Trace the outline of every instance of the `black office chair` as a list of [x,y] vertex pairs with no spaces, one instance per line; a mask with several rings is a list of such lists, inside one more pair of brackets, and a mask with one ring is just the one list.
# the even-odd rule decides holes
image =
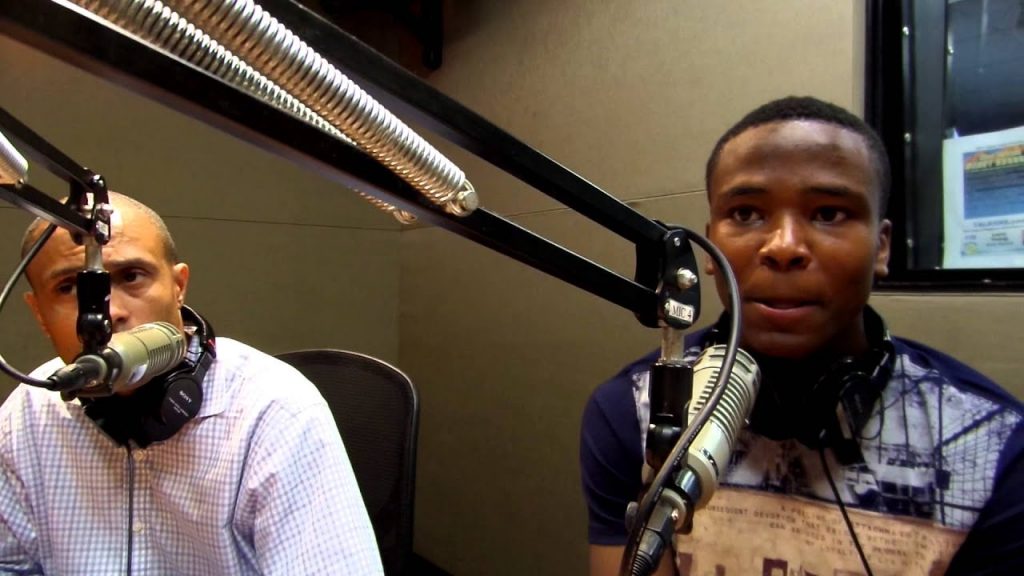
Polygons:
[[408,567],[412,548],[415,470],[419,407],[417,393],[410,379],[395,367],[373,357],[349,351],[320,349],[296,351],[278,354],[278,358],[295,367],[317,386],[329,405],[343,440],[375,531],[385,571],[388,576],[400,576]]

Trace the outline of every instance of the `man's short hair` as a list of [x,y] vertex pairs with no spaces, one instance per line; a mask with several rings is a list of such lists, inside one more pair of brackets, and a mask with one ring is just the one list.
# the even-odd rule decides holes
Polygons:
[[717,166],[721,151],[728,142],[747,130],[761,125],[792,120],[809,120],[833,124],[852,131],[860,135],[866,143],[875,169],[878,186],[879,218],[883,217],[886,211],[891,183],[890,167],[887,152],[878,134],[860,118],[841,107],[813,97],[788,96],[767,103],[753,110],[723,134],[716,144],[707,162],[705,176],[705,183],[709,194],[712,175]]

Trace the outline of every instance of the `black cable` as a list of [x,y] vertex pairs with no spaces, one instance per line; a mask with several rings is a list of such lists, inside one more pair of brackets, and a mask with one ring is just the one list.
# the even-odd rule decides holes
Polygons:
[[826,457],[824,447],[819,447],[818,451],[825,474],[839,507],[851,538],[866,572],[867,576],[873,576],[873,573],[860,543],[849,515],[832,476]]
[[134,521],[134,501],[135,479],[135,463],[130,445],[126,446],[127,454],[128,476],[129,481],[128,504],[127,539],[126,570],[126,576],[131,576],[132,572],[132,556]]
[[[27,266],[34,258],[45,243],[49,239],[56,228],[55,224],[49,224],[24,257],[6,284],[0,296],[0,312]],[[48,381],[36,379],[22,373],[7,363],[5,359],[0,354],[0,370],[17,382],[48,388],[53,388]]]

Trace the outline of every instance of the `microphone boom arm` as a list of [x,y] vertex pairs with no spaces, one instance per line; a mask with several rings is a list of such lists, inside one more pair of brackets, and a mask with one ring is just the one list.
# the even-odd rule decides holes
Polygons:
[[[0,32],[183,112],[358,191],[366,193],[428,221],[632,311],[645,326],[658,327],[661,320],[679,329],[689,328],[699,315],[699,289],[664,289],[663,294],[672,296],[668,316],[658,287],[663,277],[678,271],[666,258],[666,244],[681,236],[673,228],[655,222],[495,126],[303,8],[289,2],[265,2],[281,22],[301,28],[304,38],[331,58],[333,64],[363,81],[363,87],[389,105],[412,114],[415,120],[437,129],[446,137],[631,242],[639,255],[635,279],[625,278],[482,208],[462,217],[444,212],[368,155],[339,141],[309,124],[131,36],[76,7],[50,0],[0,0]],[[696,275],[696,258],[686,268]],[[672,248],[689,250],[688,241]]]
[[94,237],[99,243],[104,244],[109,240],[109,220],[97,219],[95,215],[91,217],[83,216],[75,207],[80,206],[86,192],[91,192],[104,203],[108,202],[105,180],[99,175],[79,165],[56,147],[37,134],[0,106],[0,131],[20,144],[19,149],[28,150],[30,157],[43,163],[49,171],[68,182],[71,188],[68,204],[63,204],[24,181],[14,184],[0,184],[0,198],[9,202],[47,221],[64,228],[77,235]]
[[[287,0],[259,0],[280,23],[300,32],[304,41],[386,106],[485,160],[634,244],[637,255],[635,277],[628,279],[480,207],[466,215],[454,215],[427,201],[419,192],[365,152],[341,142],[320,129],[122,31],[107,22],[63,0],[0,0],[0,32],[209,124],[359,192],[367,194],[447,230],[553,276],[633,312],[644,326],[663,328],[663,339],[675,346],[682,331],[698,320],[701,295],[696,281],[698,268],[690,243],[696,243],[713,257],[729,284],[733,324],[719,382],[727,382],[738,349],[739,321],[738,291],[727,262],[709,242],[693,232],[651,220],[432,87],[301,6]],[[638,508],[623,566],[631,563],[641,536],[670,478],[679,469],[682,458],[722,396],[721,385],[677,439]]]
[[[29,152],[30,157],[39,161],[50,171],[67,182],[70,189],[66,203],[62,204],[27,183],[27,174],[12,184],[0,184],[0,197],[55,225],[68,229],[75,240],[85,247],[85,267],[76,276],[76,290],[78,305],[76,332],[83,345],[83,354],[95,354],[108,343],[113,333],[112,322],[109,311],[110,278],[102,263],[102,246],[109,242],[111,233],[109,198],[105,179],[100,175],[80,165],[5,110],[0,106],[0,132],[11,137]],[[93,194],[90,208],[89,201],[87,194]],[[82,215],[87,211],[89,216]]]

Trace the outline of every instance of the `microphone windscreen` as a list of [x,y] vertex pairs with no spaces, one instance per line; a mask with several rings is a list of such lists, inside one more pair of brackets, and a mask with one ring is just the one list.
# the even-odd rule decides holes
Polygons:
[[[737,353],[730,377],[720,401],[691,445],[687,457],[687,465],[696,472],[701,482],[701,496],[695,507],[703,507],[717,487],[721,474],[725,473],[734,442],[740,429],[752,410],[760,381],[760,372],[756,363],[750,355],[741,349]],[[718,345],[705,349],[694,366],[693,379],[693,394],[689,408],[688,421],[693,421],[697,413],[704,408],[715,389],[724,361],[726,346]]]
[[154,377],[176,367],[185,357],[187,346],[186,339],[182,331],[173,325],[165,322],[156,322],[140,325],[126,332],[114,333],[107,348],[116,356],[118,370],[112,379],[112,388],[114,392],[134,389],[146,383]]

